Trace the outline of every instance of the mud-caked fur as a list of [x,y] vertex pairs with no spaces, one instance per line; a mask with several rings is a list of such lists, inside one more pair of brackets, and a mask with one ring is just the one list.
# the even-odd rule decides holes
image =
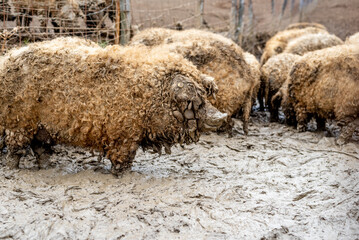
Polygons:
[[299,37],[294,39],[290,41],[284,51],[286,53],[290,53],[294,54],[301,55],[301,56],[308,52],[322,49],[342,44],[344,43],[341,39],[336,36],[332,34],[324,33],[318,33],[316,34],[310,34]]
[[267,42],[261,58],[261,64],[262,66],[267,62],[269,58],[275,55],[282,53],[285,49],[286,48],[289,41],[302,36],[305,35],[315,33],[327,33],[327,31],[323,29],[319,28],[308,27],[308,28],[299,29],[295,29],[285,30],[281,31],[276,34]]
[[319,119],[335,119],[343,127],[338,141],[339,145],[345,142],[352,136],[354,130],[359,127],[359,52],[359,46],[354,44],[345,44],[316,51],[305,54],[301,59],[295,62],[290,74],[290,81],[288,86],[289,94],[289,98],[293,100],[299,130],[305,130],[308,120],[313,116]]
[[162,44],[165,40],[165,39],[169,37],[173,34],[177,32],[177,30],[175,30],[164,28],[148,28],[146,29],[141,31],[136,34],[131,40],[131,45],[137,45],[154,46]]
[[5,138],[5,143],[10,153],[17,153],[31,144],[36,136],[37,140],[50,136],[53,143],[60,143],[90,148],[104,153],[112,162],[116,170],[130,166],[137,150],[141,145],[144,149],[151,148],[159,153],[163,146],[168,153],[172,144],[198,142],[200,128],[206,112],[205,105],[205,90],[197,83],[201,81],[201,74],[193,65],[178,54],[164,53],[151,54],[147,47],[130,47],[110,46],[105,49],[95,46],[82,46],[68,48],[68,43],[74,41],[70,39],[54,39],[56,40],[33,44],[9,51],[0,65],[0,136]]
[[[220,35],[205,31],[193,29],[181,31],[175,31],[160,44],[152,47],[154,52],[165,51],[174,52],[181,55],[190,61],[203,73],[213,77],[215,82],[219,89],[216,98],[209,97],[210,102],[218,109],[222,112],[227,113],[229,117],[242,111],[243,128],[246,135],[248,132],[248,125],[253,93],[257,80],[251,76],[251,70],[249,65],[245,62],[242,49],[231,40]],[[132,41],[130,44],[138,45],[141,38],[147,39],[147,34],[142,35],[139,33],[134,44]],[[169,32],[164,29],[165,36]],[[157,34],[160,31],[156,30]]]
[[[286,80],[294,62],[300,58],[300,56],[288,53],[283,53],[278,55],[274,56],[267,61],[261,69],[261,80],[264,86],[265,98],[265,102],[270,112],[270,117],[271,121],[278,121],[278,111],[283,97],[281,93],[280,98],[276,98],[273,102],[272,99],[273,97],[279,90],[283,85]],[[285,111],[290,109],[282,109]]]
[[263,99],[261,102],[261,96],[263,96],[263,95],[259,93],[260,85],[261,87],[260,76],[261,75],[260,68],[260,64],[256,57],[252,54],[248,52],[244,52],[243,55],[245,62],[249,65],[251,73],[251,77],[255,80],[254,85],[252,99],[252,104],[254,104],[255,103],[257,98],[258,98],[260,105],[263,105]]

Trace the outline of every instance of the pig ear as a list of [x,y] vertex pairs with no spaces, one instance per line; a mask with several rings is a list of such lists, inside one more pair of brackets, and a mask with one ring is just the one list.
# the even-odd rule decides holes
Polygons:
[[218,92],[218,88],[215,82],[215,80],[214,78],[210,76],[205,74],[201,74],[200,76],[202,84],[206,92],[207,97],[213,96],[211,97],[215,98],[216,93]]
[[208,75],[204,74],[200,74],[201,80],[204,81],[214,81],[214,78]]

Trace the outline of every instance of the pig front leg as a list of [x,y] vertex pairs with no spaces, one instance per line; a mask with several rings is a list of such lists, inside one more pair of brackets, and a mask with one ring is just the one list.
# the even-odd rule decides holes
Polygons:
[[26,131],[22,129],[16,130],[12,130],[6,129],[5,132],[5,138],[4,136],[5,144],[8,148],[8,152],[5,159],[6,165],[10,168],[18,168],[19,166],[20,158],[25,155],[27,154],[26,148],[29,144],[30,143],[33,136],[33,133],[30,131]]
[[[265,90],[264,90],[266,86],[266,85],[263,79],[261,77],[261,81],[259,90],[257,96],[260,108],[259,106],[259,110],[261,111],[264,111],[264,100],[263,100],[265,96]],[[268,104],[267,101],[266,104]]]
[[349,141],[349,140],[352,136],[356,128],[359,128],[359,118],[353,120],[352,118],[347,118],[343,120],[337,123],[342,126],[340,135],[336,141],[336,144],[339,145],[343,145]]
[[38,130],[37,131],[32,140],[30,145],[35,155],[39,165],[40,170],[41,169],[46,169],[50,166],[50,162],[49,160],[52,153],[52,148],[51,148],[54,142],[49,132],[43,126],[39,126]]
[[326,129],[326,119],[324,118],[322,118],[318,116],[315,117],[317,125],[316,131],[325,131]]
[[112,166],[111,171],[114,175],[118,175],[124,171],[125,170],[130,168],[135,157],[139,144],[135,142],[128,142],[124,143],[121,143],[113,144],[113,146],[110,146],[107,152],[107,157],[111,160]]
[[297,129],[299,132],[303,132],[306,131],[307,127],[307,124],[309,120],[309,117],[307,112],[304,106],[302,106],[299,104],[298,103],[295,107],[296,118],[297,122]]
[[8,149],[8,152],[5,158],[5,165],[11,169],[15,169],[19,168],[20,158],[26,154],[26,150],[24,149],[16,150],[12,149]]
[[279,110],[280,102],[276,101],[273,102],[271,101],[268,102],[268,107],[270,114],[270,122],[278,122],[279,120]]
[[249,91],[247,94],[245,101],[243,105],[243,114],[242,118],[243,124],[243,130],[245,135],[248,135],[248,130],[249,118],[252,106],[251,95],[252,97],[252,91]]

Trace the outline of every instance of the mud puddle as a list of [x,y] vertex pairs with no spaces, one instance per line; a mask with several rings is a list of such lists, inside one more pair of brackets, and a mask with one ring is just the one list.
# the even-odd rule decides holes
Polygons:
[[[324,133],[307,132],[299,133],[284,125],[264,122],[262,118],[253,118],[248,137],[244,137],[239,130],[230,139],[225,135],[210,134],[202,136],[200,142],[194,145],[173,148],[172,155],[157,155],[139,151],[131,171],[127,171],[120,178],[109,174],[110,162],[80,149],[56,146],[51,161],[51,168],[47,170],[34,170],[37,166],[31,156],[21,160],[21,170],[10,170],[0,165],[0,239],[359,239],[359,143],[354,141],[342,147],[335,146],[333,138],[325,137]],[[236,121],[236,128],[241,129],[240,121]]]

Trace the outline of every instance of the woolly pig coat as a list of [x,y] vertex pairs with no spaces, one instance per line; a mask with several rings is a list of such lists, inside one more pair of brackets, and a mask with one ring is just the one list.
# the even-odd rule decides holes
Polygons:
[[[163,40],[162,44],[154,47],[152,51],[155,52],[167,51],[176,53],[181,55],[190,61],[203,73],[213,77],[215,82],[218,87],[218,93],[216,99],[210,97],[209,100],[219,110],[226,113],[231,116],[237,113],[241,110],[243,111],[244,132],[248,133],[248,123],[250,111],[252,104],[251,100],[255,87],[258,82],[252,75],[250,67],[244,59],[243,52],[239,46],[229,39],[217,34],[199,30],[192,29],[184,31],[170,31],[171,35]],[[140,42],[147,42],[148,35],[146,31],[142,36],[141,32],[130,44],[136,45]],[[164,35],[168,34],[168,30],[164,30]],[[156,30],[157,34],[160,31]],[[160,38],[156,36],[156,39]]]
[[261,65],[263,65],[267,62],[269,58],[275,55],[282,53],[285,49],[289,41],[307,34],[316,33],[327,33],[327,31],[323,29],[311,27],[307,27],[309,28],[299,29],[294,29],[286,30],[279,32],[270,39],[267,42],[261,58]]
[[294,54],[301,55],[301,56],[308,52],[322,49],[338,45],[343,44],[343,41],[341,39],[334,35],[326,33],[319,33],[317,34],[310,34],[299,37],[294,39],[290,41],[284,51],[286,53],[290,53]]
[[307,123],[312,115],[325,119],[335,119],[345,126],[342,132],[341,141],[346,141],[350,137],[356,127],[359,127],[358,119],[359,115],[359,46],[354,44],[350,45],[345,44],[316,51],[305,54],[300,60],[296,61],[290,73],[289,86],[289,97],[293,102],[299,129],[304,130]]
[[[280,102],[272,102],[272,98],[279,90],[283,85],[287,78],[294,62],[300,58],[299,56],[293,54],[287,53],[282,53],[271,58],[262,66],[261,73],[261,79],[264,83],[265,93],[265,100],[271,114],[271,121],[278,121],[278,111],[280,106]],[[286,112],[287,108],[282,109]]]
[[[40,126],[46,129],[56,142],[91,148],[104,152],[111,159],[114,166],[127,166],[132,160],[138,147],[160,149],[164,145],[168,151],[171,145],[177,142],[187,142],[198,141],[199,136],[198,129],[205,114],[204,89],[197,83],[201,81],[200,73],[192,64],[177,54],[152,54],[144,47],[126,47],[112,46],[105,49],[85,44],[75,47],[69,47],[70,39],[57,39],[53,41],[37,43],[11,51],[5,55],[0,65],[0,136],[5,135],[6,144],[10,151],[25,147],[31,142]],[[189,115],[190,120],[182,118]]]

